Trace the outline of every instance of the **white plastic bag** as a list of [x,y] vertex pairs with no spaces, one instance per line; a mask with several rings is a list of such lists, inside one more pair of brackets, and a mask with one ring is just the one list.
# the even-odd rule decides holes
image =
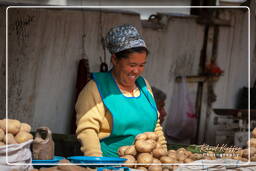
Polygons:
[[171,108],[168,114],[164,123],[164,131],[168,138],[169,139],[173,138],[177,140],[182,140],[191,138],[195,137],[196,133],[197,123],[197,118],[195,112],[195,106],[191,99],[187,85],[187,84],[184,77],[182,77],[182,81],[176,84],[171,101]]
[[[8,156],[6,159],[6,146],[1,146],[0,149],[0,171],[10,171],[14,169],[16,169],[20,171],[28,171],[34,168],[31,166],[32,160],[32,156],[30,148],[30,146],[33,140],[29,140],[29,141],[20,144],[16,144],[8,145]],[[7,162],[8,159],[8,164]]]

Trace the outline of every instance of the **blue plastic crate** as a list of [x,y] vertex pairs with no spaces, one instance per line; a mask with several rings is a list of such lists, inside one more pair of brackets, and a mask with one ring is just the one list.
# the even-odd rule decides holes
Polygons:
[[100,157],[84,156],[70,156],[72,157],[67,157],[68,160],[70,160],[70,162],[78,164],[86,165],[101,166],[105,164],[108,165],[116,165],[124,163],[127,159],[123,158],[107,157]]

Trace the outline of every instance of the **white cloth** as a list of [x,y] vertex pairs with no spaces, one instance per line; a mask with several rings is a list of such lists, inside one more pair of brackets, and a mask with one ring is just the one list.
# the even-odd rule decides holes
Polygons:
[[14,144],[8,145],[8,147],[7,158],[6,156],[7,146],[1,146],[0,149],[0,171],[10,171],[14,169],[16,169],[20,171],[28,171],[32,169],[33,169],[32,165],[32,154],[30,148],[30,146],[33,140],[29,140],[29,141],[19,144]]
[[256,162],[251,162],[250,164],[246,164],[246,162],[238,161],[240,160],[224,159],[220,159],[216,160],[198,160],[188,164],[193,164],[191,165],[182,165],[178,167],[175,171],[256,171]]

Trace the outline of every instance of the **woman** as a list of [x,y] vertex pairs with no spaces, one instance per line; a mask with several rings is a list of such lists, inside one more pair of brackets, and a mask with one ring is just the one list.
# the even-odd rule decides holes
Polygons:
[[148,52],[144,41],[136,29],[136,28],[131,25],[122,25],[113,28],[109,31],[106,37],[107,46],[111,54],[111,60],[113,67],[111,71],[106,73],[94,73],[93,78],[84,88],[79,95],[76,105],[77,119],[77,128],[76,132],[78,138],[81,142],[81,149],[84,153],[85,156],[95,156],[118,157],[117,151],[119,147],[126,145],[132,145],[134,142],[135,136],[144,132],[151,132],[156,131],[160,138],[163,146],[166,146],[166,142],[162,132],[162,129],[158,121],[158,114],[155,102],[153,98],[151,89],[149,84],[140,76],[144,70],[144,66],[146,63]]
[[163,122],[167,114],[166,109],[165,111],[165,106],[166,96],[167,98],[166,94],[167,93],[165,93],[161,90],[157,88],[152,86],[152,91],[154,98],[156,102],[157,108],[159,112],[159,116],[160,124],[162,125]]

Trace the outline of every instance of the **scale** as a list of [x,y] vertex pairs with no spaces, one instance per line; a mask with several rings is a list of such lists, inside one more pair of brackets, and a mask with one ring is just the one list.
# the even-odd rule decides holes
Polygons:
[[[229,117],[230,119],[237,120],[238,122],[238,126],[237,128],[233,128],[234,136],[234,146],[241,147],[243,148],[247,146],[247,142],[249,138],[249,134],[251,134],[247,131],[250,131],[254,128],[255,124],[251,124],[255,122],[253,120],[256,120],[256,110],[254,109],[250,110],[250,116],[249,114],[249,110],[247,109],[213,109],[213,110],[216,114],[216,115]],[[248,124],[249,122],[251,126],[250,129],[251,130],[248,130],[249,125]],[[252,121],[252,123],[250,122]]]

